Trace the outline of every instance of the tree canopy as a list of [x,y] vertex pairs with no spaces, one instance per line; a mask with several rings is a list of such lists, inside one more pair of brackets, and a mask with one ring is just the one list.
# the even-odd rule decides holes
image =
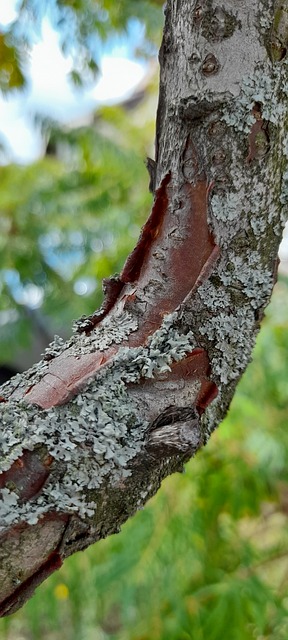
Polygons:
[[61,47],[64,54],[69,54],[73,57],[74,67],[71,73],[71,79],[77,86],[96,79],[99,67],[99,58],[102,44],[117,34],[127,34],[131,28],[131,22],[137,21],[143,26],[142,37],[135,47],[135,54],[146,56],[157,51],[163,22],[163,0],[121,0],[121,3],[116,3],[111,0],[100,0],[96,2],[92,0],[46,0],[42,3],[35,0],[22,0],[18,3],[16,18],[9,24],[7,29],[3,29],[0,40],[0,57],[1,61],[0,90],[4,92],[25,87],[27,80],[27,63],[29,59],[29,49],[34,42],[41,37],[42,22],[44,18],[48,19],[59,34]]

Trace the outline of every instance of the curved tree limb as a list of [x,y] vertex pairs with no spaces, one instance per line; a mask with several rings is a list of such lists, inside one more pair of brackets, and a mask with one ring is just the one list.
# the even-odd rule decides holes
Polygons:
[[154,206],[134,251],[130,254],[119,277],[105,281],[106,296],[100,311],[77,322],[74,335],[65,343],[57,337],[38,364],[2,387],[0,410],[1,431],[0,442],[0,587],[1,615],[8,615],[18,609],[38,585],[71,554],[112,533],[155,493],[165,475],[182,469],[184,464],[207,440],[226,412],[238,381],[247,366],[263,314],[276,279],[278,247],[287,213],[288,180],[287,91],[288,1],[228,0],[223,6],[215,0],[168,0],[160,58],[161,70],[156,135],[156,156],[151,183],[155,189]]

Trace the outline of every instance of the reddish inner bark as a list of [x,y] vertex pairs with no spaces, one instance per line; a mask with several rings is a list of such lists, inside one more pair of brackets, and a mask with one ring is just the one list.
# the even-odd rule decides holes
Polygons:
[[36,496],[40,491],[50,474],[50,467],[54,457],[48,455],[42,461],[37,455],[37,451],[24,450],[22,456],[13,463],[9,470],[3,472],[0,476],[0,488],[8,487],[12,490],[16,491],[21,501],[26,501]]
[[[138,243],[126,262],[116,286],[107,292],[110,297],[103,303],[101,318],[106,314],[105,309],[112,313],[115,306],[122,308],[133,305],[134,300],[145,300],[146,306],[145,314],[139,318],[139,328],[129,336],[128,346],[144,345],[148,337],[161,325],[164,315],[175,310],[198,283],[208,276],[218,255],[212,235],[208,227],[207,214],[209,186],[205,176],[199,175],[193,184],[185,182],[177,195],[178,209],[173,208],[173,187],[168,173],[157,192],[151,214],[140,235]],[[113,357],[121,345],[109,347],[104,353],[97,352],[81,356],[77,358],[68,351],[49,363],[49,371],[37,385],[33,386],[26,394],[26,401],[35,403],[44,408],[48,408],[65,402],[78,391],[82,384]],[[151,287],[157,285],[155,295],[150,295]],[[135,289],[131,295],[131,283],[135,284]],[[159,259],[161,252],[165,254],[163,260]],[[202,383],[207,382],[206,374]],[[207,401],[210,396],[208,392]]]

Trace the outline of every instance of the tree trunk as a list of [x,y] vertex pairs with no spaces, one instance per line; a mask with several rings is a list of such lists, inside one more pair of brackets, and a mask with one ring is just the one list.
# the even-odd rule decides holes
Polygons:
[[248,364],[265,306],[269,300],[277,272],[277,251],[287,211],[288,179],[287,99],[288,83],[286,50],[288,39],[288,0],[227,0],[224,4],[213,0],[168,0],[160,59],[161,66],[155,161],[149,161],[152,188],[155,192],[153,208],[134,251],[129,256],[119,277],[105,281],[105,300],[100,310],[88,318],[81,317],[69,342],[56,338],[39,363],[1,388],[0,484],[2,497],[0,505],[0,595],[2,616],[14,612],[33,592],[36,586],[61,565],[64,558],[119,529],[122,523],[156,493],[165,475],[182,470],[184,464],[207,440],[226,412],[238,381]]

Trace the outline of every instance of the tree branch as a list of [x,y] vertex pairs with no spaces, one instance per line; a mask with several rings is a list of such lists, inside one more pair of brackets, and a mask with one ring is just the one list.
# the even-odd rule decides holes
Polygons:
[[161,70],[156,135],[155,197],[152,212],[119,277],[105,282],[106,296],[100,311],[77,322],[74,335],[65,343],[57,337],[37,366],[10,381],[1,389],[0,510],[0,585],[1,615],[12,613],[32,594],[35,587],[60,565],[65,557],[112,533],[156,492],[164,476],[182,469],[184,464],[206,441],[226,412],[238,381],[247,366],[263,314],[271,294],[277,271],[277,251],[287,213],[288,177],[287,104],[288,80],[286,55],[288,2],[261,0],[226,1],[224,9],[212,0],[168,0],[160,58]]

